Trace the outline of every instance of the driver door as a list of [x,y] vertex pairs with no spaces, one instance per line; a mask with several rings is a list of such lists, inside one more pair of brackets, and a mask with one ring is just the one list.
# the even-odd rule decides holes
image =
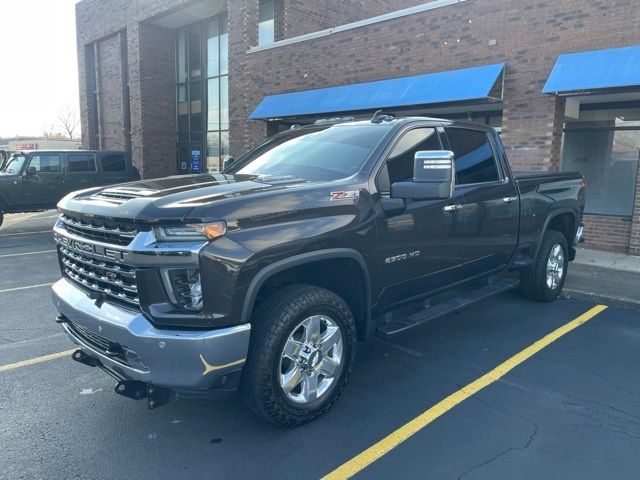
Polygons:
[[384,279],[379,300],[380,308],[414,297],[418,297],[426,293],[462,280],[462,266],[468,258],[465,246],[464,225],[464,195],[456,189],[452,198],[439,200],[404,200],[405,208],[391,210],[384,205],[403,201],[398,199],[390,199],[390,185],[395,182],[411,180],[413,176],[414,157],[417,151],[442,150],[441,137],[435,127],[417,127],[403,133],[393,147],[377,177],[377,184],[381,197],[376,220],[377,240],[375,259],[377,278]]
[[[29,207],[36,207],[41,208],[54,207],[57,203],[64,195],[64,173],[62,167],[61,155],[57,154],[33,154],[30,158],[23,175],[23,187],[25,202]],[[31,167],[35,168],[35,172],[30,174],[26,172],[32,169]]]

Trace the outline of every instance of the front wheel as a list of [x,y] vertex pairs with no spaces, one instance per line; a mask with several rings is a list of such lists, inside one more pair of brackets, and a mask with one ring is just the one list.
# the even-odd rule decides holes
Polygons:
[[291,285],[278,290],[261,305],[252,319],[252,335],[250,351],[243,375],[242,390],[244,400],[252,410],[273,423],[285,426],[296,426],[311,421],[324,413],[335,403],[348,381],[356,347],[356,334],[354,321],[349,308],[341,298],[332,292],[322,288],[304,285]]
[[568,264],[568,250],[566,238],[559,231],[549,230],[544,234],[538,255],[533,264],[527,269],[520,273],[521,290],[525,297],[545,302],[551,301],[558,297],[562,289],[566,276]]
[[0,225],[1,227],[4,219],[4,215],[3,212],[0,212]]

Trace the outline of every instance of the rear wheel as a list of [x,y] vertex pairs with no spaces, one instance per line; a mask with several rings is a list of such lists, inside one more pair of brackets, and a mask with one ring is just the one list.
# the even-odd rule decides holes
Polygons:
[[3,222],[4,216],[3,212],[0,212],[0,225],[1,227]]
[[346,303],[334,293],[322,288],[304,285],[291,285],[278,290],[261,305],[252,320],[252,337],[250,351],[243,375],[242,392],[246,403],[257,413],[271,422],[286,426],[295,426],[311,421],[327,411],[336,401],[349,379],[356,346],[356,336],[354,320]]
[[521,291],[526,297],[545,302],[551,301],[558,297],[562,289],[566,276],[568,261],[568,250],[566,238],[559,231],[549,230],[544,234],[538,255],[533,264],[527,269],[520,273]]

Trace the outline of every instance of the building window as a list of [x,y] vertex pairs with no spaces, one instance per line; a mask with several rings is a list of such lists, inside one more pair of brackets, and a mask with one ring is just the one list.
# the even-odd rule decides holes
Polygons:
[[585,213],[605,215],[632,216],[633,212],[640,154],[640,107],[619,109],[583,104],[579,120],[566,122],[563,138],[561,170],[566,171],[580,171],[585,177],[587,181]]
[[217,16],[205,22],[193,25],[178,33],[176,49],[176,96],[177,118],[177,146],[178,168],[180,173],[218,172],[220,168],[221,158],[229,152],[228,73],[228,34],[227,17],[226,13]]
[[275,0],[259,0],[259,44],[260,46],[274,43],[275,39],[275,8],[276,10]]

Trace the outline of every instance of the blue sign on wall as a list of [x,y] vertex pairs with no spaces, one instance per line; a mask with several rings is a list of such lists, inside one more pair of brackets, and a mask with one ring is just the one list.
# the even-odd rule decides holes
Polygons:
[[191,148],[191,170],[193,173],[197,173],[201,172],[202,166],[202,153],[200,148]]

